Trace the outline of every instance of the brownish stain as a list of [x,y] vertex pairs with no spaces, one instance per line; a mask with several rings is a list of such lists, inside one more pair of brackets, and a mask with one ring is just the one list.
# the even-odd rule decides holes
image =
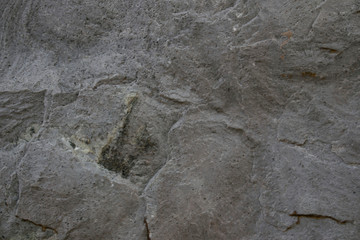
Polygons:
[[36,226],[41,227],[41,229],[44,233],[47,230],[52,230],[53,232],[57,234],[58,233],[56,229],[42,224],[36,223],[28,219],[25,219],[20,217],[16,215],[15,217],[20,219],[25,222],[28,222]]
[[281,77],[284,78],[292,79],[293,77],[293,75],[291,74],[281,74]]
[[[306,72],[302,72],[301,75],[304,78],[312,78],[316,79],[325,80],[326,78],[326,77],[321,75],[317,75],[316,73],[308,71],[304,71]],[[290,79],[292,79],[294,76],[293,74],[282,73],[280,76],[283,78]],[[298,76],[300,75],[296,74],[295,73],[295,77],[300,77]]]
[[316,78],[317,76],[317,74],[312,72],[302,72],[302,77],[309,77]]
[[324,47],[319,48],[322,50],[329,51],[331,53],[338,53],[339,51],[335,49]]
[[280,35],[287,37],[289,39],[293,36],[293,32],[289,30],[289,31],[283,33]]
[[283,41],[280,46],[280,48],[281,48],[287,44],[289,43],[290,39],[293,35],[293,32],[289,30],[289,31],[281,33],[281,35],[287,37],[287,40]]

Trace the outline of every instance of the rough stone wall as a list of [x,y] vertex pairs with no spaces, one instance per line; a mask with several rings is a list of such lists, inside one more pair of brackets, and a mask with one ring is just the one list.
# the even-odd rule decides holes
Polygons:
[[356,0],[133,0],[0,0],[0,239],[13,240],[17,239],[162,240],[208,239],[255,240],[272,239],[359,240],[360,231],[360,2]]

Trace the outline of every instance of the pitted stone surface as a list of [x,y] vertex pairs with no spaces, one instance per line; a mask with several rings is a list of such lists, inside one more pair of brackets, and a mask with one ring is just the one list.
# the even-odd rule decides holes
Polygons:
[[336,239],[357,240],[360,235],[360,144],[360,60],[360,2],[356,0],[283,0],[255,1],[239,0],[173,0],[95,1],[62,0],[58,1],[14,0],[0,2],[0,239],[12,240],[27,239],[106,239],[112,240],[215,239],[253,240],[272,239]]

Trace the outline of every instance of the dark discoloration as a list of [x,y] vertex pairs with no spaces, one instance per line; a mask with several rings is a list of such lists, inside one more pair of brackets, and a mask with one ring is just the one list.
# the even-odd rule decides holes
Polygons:
[[20,139],[22,134],[28,130],[28,134],[31,136],[36,133],[36,129],[31,125],[41,125],[42,123],[45,110],[44,105],[45,91],[38,92],[24,91],[20,91],[18,92],[0,92],[0,110],[1,108],[0,117],[0,147],[4,147],[6,145],[10,143],[14,144]]
[[121,131],[118,138],[112,143],[104,148],[101,153],[101,158],[98,163],[102,165],[106,168],[117,173],[121,173],[122,177],[127,178],[129,177],[130,171],[135,164],[136,160],[139,156],[144,154],[149,153],[157,146],[150,138],[146,128],[137,136],[133,139],[129,136],[128,127],[125,126]]
[[[103,166],[107,169],[121,174],[123,178],[128,178],[131,170],[135,165],[139,157],[147,155],[153,155],[156,151],[157,145],[151,138],[147,130],[146,124],[139,127],[135,127],[135,123],[130,122],[131,111],[125,115],[123,122],[123,126],[119,131],[116,138],[103,147],[100,156],[98,163]],[[131,104],[135,104],[135,101]]]

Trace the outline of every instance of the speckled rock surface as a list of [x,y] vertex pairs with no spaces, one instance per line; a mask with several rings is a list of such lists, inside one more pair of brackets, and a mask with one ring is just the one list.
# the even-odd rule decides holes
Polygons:
[[210,0],[171,0],[98,1],[94,0],[13,0],[0,2],[0,130],[0,239],[13,240],[31,239],[62,240],[80,239],[139,240],[229,239],[233,240],[294,239],[358,240],[360,234],[360,2],[356,0],[282,0]]

